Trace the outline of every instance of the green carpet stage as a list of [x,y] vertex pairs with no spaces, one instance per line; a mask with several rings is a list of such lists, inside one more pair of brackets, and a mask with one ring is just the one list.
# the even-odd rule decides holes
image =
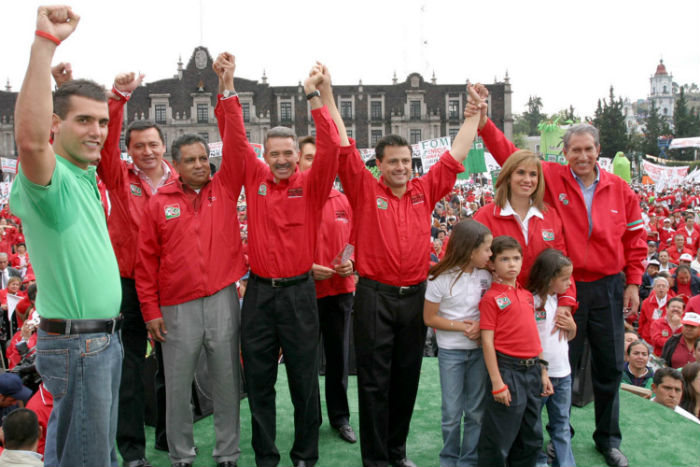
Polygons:
[[[700,426],[687,420],[668,409],[621,390],[621,402],[620,417],[623,436],[622,449],[627,456],[632,466],[700,466]],[[407,449],[408,456],[421,467],[439,466],[438,455],[442,445],[440,422],[440,411],[441,401],[437,358],[424,358],[418,398],[413,416]],[[596,451],[591,438],[594,427],[593,403],[583,408],[573,408],[571,417],[577,432],[572,445],[578,466],[606,466],[603,457]],[[361,466],[359,442],[352,445],[342,441],[327,423],[324,403],[324,421],[320,433],[320,453],[319,466]],[[281,455],[281,466],[291,466],[289,453],[293,438],[293,408],[291,404],[284,365],[281,365],[277,385],[277,445]],[[214,439],[212,416],[195,423],[195,440],[200,452],[194,466],[211,466],[216,465],[211,456]],[[250,414],[247,399],[241,402],[241,455],[238,466],[255,466],[251,444]],[[148,458],[155,467],[166,467],[170,465],[167,454],[153,448],[154,428],[147,427]],[[359,436],[356,377],[351,376],[349,382],[349,398],[351,413],[351,422]],[[323,401],[323,377],[319,377]]]

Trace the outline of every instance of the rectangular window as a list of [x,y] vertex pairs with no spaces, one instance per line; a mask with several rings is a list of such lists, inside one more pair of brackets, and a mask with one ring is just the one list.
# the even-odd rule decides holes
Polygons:
[[352,120],[353,116],[352,115],[352,102],[350,101],[341,101],[340,106],[341,117],[345,120]]
[[381,120],[382,118],[382,102],[380,101],[371,101],[370,105],[371,109],[370,108],[371,119],[374,120]]
[[448,118],[451,119],[459,119],[459,101],[457,100],[450,100],[448,104]]
[[370,144],[373,148],[374,147],[382,137],[382,130],[371,130],[371,133]]
[[250,120],[250,104],[248,103],[241,103],[244,123],[245,122],[249,122]]
[[410,119],[413,120],[420,120],[421,116],[421,102],[418,100],[411,100],[409,104],[410,106]]
[[449,135],[452,141],[453,141],[459,130],[459,128],[454,128],[454,127],[449,129]]
[[250,131],[246,131],[246,138],[249,142],[250,140]]
[[197,104],[197,123],[209,123],[209,119],[208,114],[209,106],[206,104],[201,103]]
[[347,134],[348,138],[353,138],[353,130],[348,128],[349,129],[346,129]]
[[421,130],[419,129],[411,129],[410,132],[410,144],[415,144],[421,141]]
[[166,122],[166,105],[162,104],[156,104],[155,107],[155,123],[160,124],[165,124]]
[[208,143],[209,143],[209,134],[206,132],[200,132],[199,135],[200,136]]
[[283,101],[281,102],[280,103],[280,117],[281,121],[286,122],[290,122],[292,119],[292,103],[288,101]]

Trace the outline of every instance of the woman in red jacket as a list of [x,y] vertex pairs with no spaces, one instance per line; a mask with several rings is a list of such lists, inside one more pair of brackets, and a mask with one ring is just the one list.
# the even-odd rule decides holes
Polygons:
[[[517,281],[521,284],[526,284],[531,267],[538,255],[546,248],[555,248],[567,255],[561,219],[554,209],[549,209],[543,200],[545,188],[541,164],[535,153],[527,150],[518,150],[505,161],[495,185],[496,194],[493,202],[485,205],[475,214],[474,219],[487,226],[494,236],[508,235],[518,240],[523,250],[523,265]],[[559,306],[571,306],[573,310],[576,306],[574,282],[567,292],[559,297]]]

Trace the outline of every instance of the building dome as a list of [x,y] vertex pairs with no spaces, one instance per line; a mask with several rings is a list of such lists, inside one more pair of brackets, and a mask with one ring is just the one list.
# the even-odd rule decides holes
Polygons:
[[660,62],[657,67],[655,75],[666,75],[668,74],[665,66],[663,63],[663,60],[660,60]]

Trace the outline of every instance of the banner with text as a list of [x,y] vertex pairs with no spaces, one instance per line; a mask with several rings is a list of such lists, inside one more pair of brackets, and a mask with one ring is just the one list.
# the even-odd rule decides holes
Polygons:
[[683,166],[669,167],[651,163],[647,161],[643,161],[643,171],[651,178],[654,183],[664,182],[665,183],[680,183],[688,173],[688,166]]

